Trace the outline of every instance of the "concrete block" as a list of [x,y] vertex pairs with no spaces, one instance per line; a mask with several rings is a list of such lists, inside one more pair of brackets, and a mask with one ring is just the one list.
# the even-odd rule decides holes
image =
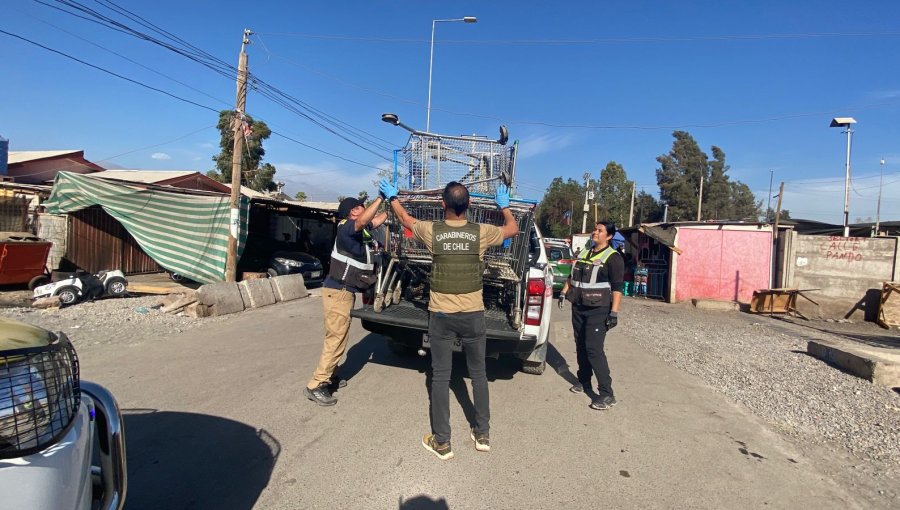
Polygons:
[[307,297],[309,293],[306,288],[303,277],[299,274],[280,276],[270,279],[277,301],[288,301]]
[[849,341],[827,340],[816,340],[808,342],[807,350],[808,354],[823,360],[841,369],[866,380],[892,388],[900,386],[900,354],[892,352],[892,349],[874,347]]
[[252,279],[241,281],[238,285],[245,308],[257,308],[274,304],[276,300],[272,285],[268,279]]
[[208,317],[210,314],[210,307],[209,307],[198,302],[193,302],[184,308],[185,313],[190,317],[195,318],[199,318]]
[[221,282],[223,283],[208,284],[201,286],[197,291],[197,298],[200,303],[209,307],[211,316],[223,315],[242,311],[245,309],[244,302],[237,284],[232,282]]
[[692,303],[697,309],[721,311],[738,311],[740,307],[739,303],[731,301],[718,301],[702,299],[692,299]]

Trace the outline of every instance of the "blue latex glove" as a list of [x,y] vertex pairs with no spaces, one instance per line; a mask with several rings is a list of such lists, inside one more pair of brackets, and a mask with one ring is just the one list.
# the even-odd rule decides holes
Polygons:
[[499,209],[508,208],[510,203],[509,188],[504,184],[500,184],[497,189],[495,201]]
[[397,188],[393,185],[386,179],[382,178],[379,182],[379,192],[385,200],[390,200],[398,196],[399,192]]

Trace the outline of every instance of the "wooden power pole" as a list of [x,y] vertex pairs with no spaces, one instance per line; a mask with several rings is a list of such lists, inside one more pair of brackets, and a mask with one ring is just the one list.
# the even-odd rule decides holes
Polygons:
[[775,216],[773,237],[776,241],[778,237],[778,228],[780,219],[780,215],[782,202],[784,187],[784,182],[781,182],[777,201]]
[[633,182],[633,186],[630,205],[629,218],[628,225],[629,227],[633,225],[633,217],[635,197],[636,188],[636,184],[637,183]]
[[232,120],[233,138],[229,231],[225,270],[225,281],[230,282],[236,281],[238,239],[240,227],[240,208],[242,165],[242,158],[244,134],[243,130],[245,113],[247,89],[247,64],[248,58],[244,48],[250,43],[249,36],[253,33],[248,29],[244,29],[241,50],[239,56],[239,63],[237,79],[237,85],[236,106],[234,116]]

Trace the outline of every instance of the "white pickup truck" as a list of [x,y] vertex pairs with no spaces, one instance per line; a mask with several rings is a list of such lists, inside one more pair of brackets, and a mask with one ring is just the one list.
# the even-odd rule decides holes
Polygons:
[[65,335],[8,319],[0,319],[0,508],[38,510],[120,510],[124,504],[126,492],[125,444],[122,418],[114,396],[100,385],[79,380],[78,358]]
[[[509,241],[513,243],[525,243],[522,273],[520,280],[502,282],[489,276],[490,270],[486,271],[484,290],[486,329],[486,356],[512,355],[522,360],[522,372],[539,375],[545,371],[552,305],[552,279],[542,237],[530,214],[520,224],[520,233]],[[351,316],[360,318],[364,329],[385,336],[391,350],[397,354],[408,354],[414,352],[424,355],[427,347],[428,307],[427,273],[430,269],[430,263],[412,265],[406,270],[410,281],[404,282],[403,299],[378,311],[370,302],[350,312]]]

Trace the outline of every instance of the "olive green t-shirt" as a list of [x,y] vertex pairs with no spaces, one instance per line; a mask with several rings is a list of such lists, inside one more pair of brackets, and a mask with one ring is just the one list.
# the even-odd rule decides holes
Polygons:
[[[433,312],[454,313],[479,311],[484,310],[483,293],[481,289],[474,292],[462,294],[447,294],[430,291],[429,310]],[[480,240],[479,257],[483,261],[485,253],[488,247],[501,245],[504,240],[502,230],[496,226],[484,224],[480,224]],[[433,228],[433,222],[417,220],[412,229],[414,237],[425,245],[428,250],[432,252]],[[467,224],[467,220],[447,220],[446,224],[451,227],[461,227]]]

